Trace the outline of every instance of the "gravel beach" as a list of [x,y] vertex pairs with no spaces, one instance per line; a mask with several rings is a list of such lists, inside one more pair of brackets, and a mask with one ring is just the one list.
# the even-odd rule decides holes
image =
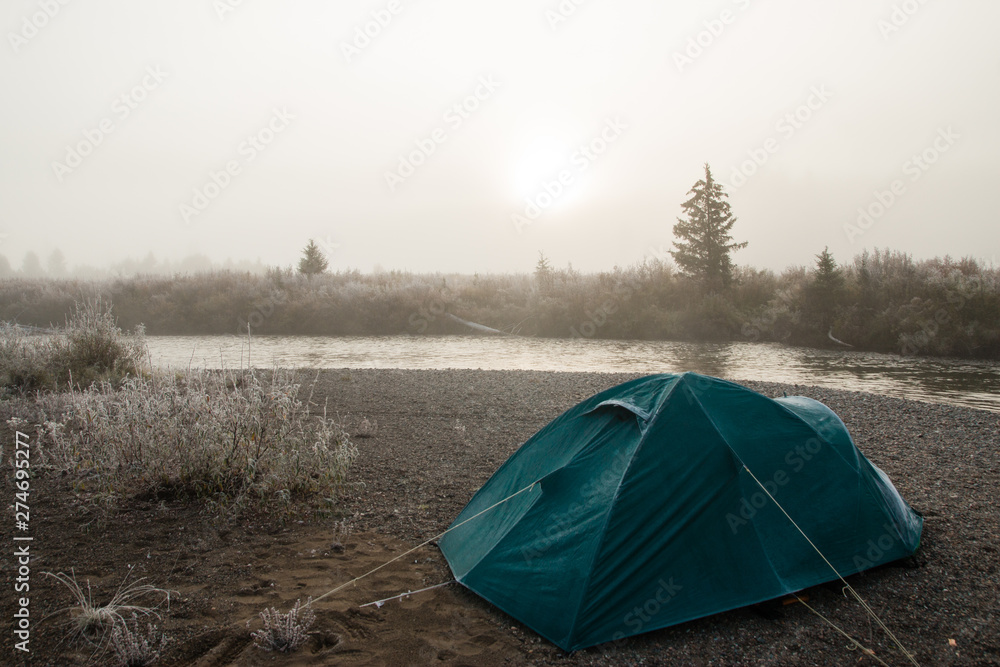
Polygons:
[[[922,546],[913,560],[849,578],[851,582],[922,664],[1000,664],[1000,414],[863,393],[732,379],[768,396],[805,395],[825,403],[842,417],[861,451],[888,474],[904,498],[925,517]],[[358,529],[388,534],[413,544],[444,530],[476,490],[510,454],[543,425],[582,399],[639,375],[498,371],[340,370],[320,373],[315,392],[340,413],[348,429],[355,435],[365,418],[378,426],[373,437],[355,439],[361,451],[352,479],[364,483],[364,490],[346,497]],[[567,657],[548,650],[546,660],[579,664],[855,664],[860,656],[847,649],[847,641],[799,604],[782,608],[738,610],[638,637],[613,647],[598,647]],[[906,661],[833,584],[811,592],[812,605],[894,665]],[[498,612],[496,623],[510,623]]]
[[[94,517],[62,480],[49,475],[33,481],[32,611],[39,620],[73,604],[66,589],[40,572],[70,572],[93,585],[95,599],[114,591],[126,572],[175,591],[161,625],[173,639],[160,664],[211,667],[226,665],[820,665],[877,664],[801,604],[776,601],[723,613],[568,655],[464,588],[453,584],[376,607],[364,604],[450,580],[452,575],[433,542],[316,604],[317,619],[309,643],[291,655],[268,654],[253,648],[247,627],[266,606],[288,610],[296,600],[319,596],[440,534],[503,461],[540,428],[580,400],[637,375],[473,370],[344,370],[302,371],[303,394],[341,421],[361,451],[333,517],[308,516],[287,521],[273,515],[248,515],[222,526],[206,517],[197,505],[136,499],[120,509],[111,525],[82,530]],[[851,584],[923,665],[1000,665],[1000,414],[833,389],[733,380],[767,395],[805,395],[824,402],[841,416],[862,452],[889,475],[904,498],[925,517],[922,545],[914,557],[848,578]],[[808,603],[892,665],[910,664],[837,583],[807,589]],[[64,614],[35,622],[31,665],[91,665],[95,649],[68,637]],[[0,620],[0,649],[13,656],[11,615]],[[4,564],[4,586],[13,586],[14,570]],[[10,528],[0,526],[0,538],[10,540]]]

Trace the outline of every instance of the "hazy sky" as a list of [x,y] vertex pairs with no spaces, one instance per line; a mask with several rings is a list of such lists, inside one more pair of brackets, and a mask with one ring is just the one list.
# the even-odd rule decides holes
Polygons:
[[450,0],[323,2],[316,0],[171,0],[6,0],[0,13],[4,42],[0,49],[0,251],[16,268],[29,248],[45,258],[57,246],[72,264],[99,265],[149,253],[172,259],[195,253],[289,265],[310,236],[326,245],[333,268],[474,272],[531,271],[541,250],[557,265],[593,271],[634,263],[669,248],[679,207],[707,161],[731,194],[736,240],[750,241],[735,262],[774,269],[811,262],[826,244],[841,262],[868,247],[892,247],[920,257],[971,255],[1000,263],[996,185],[1000,171],[1000,50],[996,38],[1000,6],[995,0],[840,0],[726,0],[682,3],[647,0],[509,0],[491,3]]

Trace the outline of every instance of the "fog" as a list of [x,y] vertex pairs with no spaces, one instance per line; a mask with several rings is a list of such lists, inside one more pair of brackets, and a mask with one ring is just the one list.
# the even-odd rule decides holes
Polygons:
[[921,257],[969,255],[995,262],[1000,254],[994,193],[1000,152],[1000,52],[994,40],[1000,5],[982,0],[811,3],[743,0],[679,4],[635,0],[478,3],[438,0],[330,3],[313,0],[179,0],[172,2],[10,0],[0,12],[5,44],[0,49],[0,253],[17,269],[29,250],[44,259],[58,248],[70,266],[100,266],[149,256],[176,262],[195,254],[212,260],[292,265],[309,237],[321,243],[334,270],[354,267],[473,273],[531,271],[541,251],[555,264],[591,272],[667,254],[680,205],[708,162],[731,196],[735,239],[750,245],[733,257],[737,264],[777,269],[810,262],[826,245],[841,262],[866,248],[888,247]]

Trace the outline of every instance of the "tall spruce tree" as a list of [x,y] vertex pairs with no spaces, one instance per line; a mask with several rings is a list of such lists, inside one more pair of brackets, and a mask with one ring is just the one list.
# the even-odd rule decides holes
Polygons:
[[314,275],[324,272],[328,267],[328,262],[314,241],[310,239],[307,245],[303,250],[303,255],[298,264],[298,271],[310,278]]
[[537,286],[541,292],[546,293],[550,290],[553,284],[553,273],[552,268],[548,260],[543,253],[539,252],[539,259],[536,265],[534,275]]
[[812,280],[806,287],[806,299],[805,309],[809,317],[816,325],[820,333],[827,333],[828,329],[833,325],[836,309],[839,304],[844,286],[844,275],[826,246],[823,252],[816,256],[817,261]]
[[671,250],[670,254],[684,274],[700,282],[706,289],[713,290],[727,287],[732,281],[733,264],[730,253],[748,246],[747,242],[734,243],[730,232],[736,220],[731,213],[729,203],[725,200],[728,196],[712,176],[709,165],[705,163],[705,177],[697,182],[689,192],[690,198],[682,204],[687,219],[678,218],[678,222],[673,228],[675,250]]
[[830,251],[825,247],[822,253],[816,256],[816,267],[812,285],[814,289],[823,294],[835,294],[843,287],[844,279],[842,272]]

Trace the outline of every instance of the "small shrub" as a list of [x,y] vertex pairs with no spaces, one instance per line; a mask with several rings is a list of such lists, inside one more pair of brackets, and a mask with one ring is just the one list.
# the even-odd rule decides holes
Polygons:
[[118,327],[110,305],[106,307],[99,299],[76,305],[65,326],[65,346],[62,359],[57,360],[61,366],[60,380],[84,387],[88,386],[94,382],[105,381],[117,384],[127,377],[141,374],[144,360],[148,355],[142,324],[138,325],[131,335],[127,335]]
[[355,435],[360,438],[368,438],[373,437],[377,434],[378,426],[377,421],[371,420],[364,418],[359,425]]
[[346,517],[335,524],[334,534],[331,543],[331,549],[336,553],[343,553],[345,549],[345,544],[349,535],[351,534],[351,528]]
[[0,385],[9,393],[23,394],[43,390],[52,390],[73,385],[86,387],[96,382],[108,382],[117,385],[126,377],[142,374],[144,360],[148,355],[143,329],[140,325],[130,334],[126,334],[118,326],[109,306],[98,299],[81,304],[77,303],[64,328],[48,334],[31,334],[21,327],[5,325],[0,329]]
[[49,336],[29,335],[21,327],[5,324],[0,329],[0,385],[6,392],[23,394],[50,388],[54,385],[55,379],[53,375],[55,365],[54,361],[62,352],[58,340]]
[[[287,614],[283,614],[273,607],[263,610],[260,614],[263,624],[262,628],[251,633],[256,647],[266,651],[293,652],[308,639],[308,632],[315,620],[315,614],[309,606],[311,602],[311,597],[303,608],[298,599]],[[249,629],[249,620],[246,625]]]
[[108,503],[127,496],[200,498],[209,500],[221,514],[247,506],[251,501],[269,498],[290,501],[293,496],[335,495],[358,451],[336,421],[311,413],[309,405],[298,397],[300,387],[291,372],[275,370],[265,382],[255,371],[233,372],[196,371],[181,375],[160,374],[126,378],[116,391],[108,382],[64,395],[39,395],[35,402],[39,464],[74,475],[78,490],[90,493],[94,499]]
[[138,629],[138,616],[133,612],[132,617],[132,627],[126,622],[115,625],[111,632],[111,647],[118,667],[146,667],[159,659],[169,641],[166,635],[160,633],[153,624],[148,623],[145,633]]

